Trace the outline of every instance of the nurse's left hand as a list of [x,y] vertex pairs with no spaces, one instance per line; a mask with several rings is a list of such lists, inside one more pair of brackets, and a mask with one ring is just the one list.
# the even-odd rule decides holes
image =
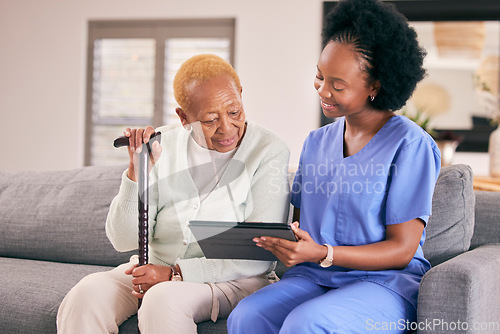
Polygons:
[[306,231],[301,230],[298,226],[298,222],[294,222],[291,227],[297,239],[296,242],[284,239],[265,236],[253,239],[256,245],[272,252],[281,262],[287,266],[290,266],[305,262],[318,262],[326,257],[327,251],[327,247],[317,244]]

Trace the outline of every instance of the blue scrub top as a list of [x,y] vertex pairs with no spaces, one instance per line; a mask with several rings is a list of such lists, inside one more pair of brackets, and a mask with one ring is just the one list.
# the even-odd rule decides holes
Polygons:
[[[397,115],[392,117],[360,151],[350,157],[343,157],[345,119],[342,117],[333,123],[311,132],[304,143],[297,172],[292,188],[292,204],[300,210],[300,228],[308,232],[317,244],[329,244],[333,246],[365,245],[385,240],[386,225],[402,223],[420,217],[426,224],[431,213],[433,191],[440,169],[440,153],[433,139],[419,126],[404,116]],[[401,270],[363,271],[334,266],[322,269],[317,263],[306,262],[288,270],[284,277],[298,276],[307,278],[322,286],[339,287],[354,281],[367,280],[380,284],[401,295],[416,307],[417,303],[418,289],[421,278],[430,267],[430,263],[424,258],[422,248],[425,238],[425,229],[416,253],[407,267]]]

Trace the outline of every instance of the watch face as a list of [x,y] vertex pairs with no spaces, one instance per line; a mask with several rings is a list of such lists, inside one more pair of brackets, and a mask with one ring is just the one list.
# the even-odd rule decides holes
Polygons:
[[320,264],[320,266],[324,268],[329,267],[332,265],[332,261],[328,260],[330,259],[327,259],[323,260]]

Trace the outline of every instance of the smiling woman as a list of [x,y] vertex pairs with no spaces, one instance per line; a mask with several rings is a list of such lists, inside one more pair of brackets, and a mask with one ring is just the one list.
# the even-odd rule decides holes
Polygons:
[[[422,66],[425,52],[419,47],[416,34],[407,21],[394,7],[378,0],[341,0],[328,17],[323,32],[325,44],[317,63],[317,72],[314,81],[324,115],[338,121],[311,132],[304,142],[299,164],[292,188],[292,203],[300,218],[292,226],[298,242],[265,236],[254,239],[257,245],[271,252],[287,266],[294,266],[285,273],[280,281],[264,288],[241,301],[228,319],[229,334],[257,333],[305,333],[321,331],[327,333],[363,333],[370,329],[366,325],[368,320],[382,323],[395,319],[413,321],[416,317],[417,296],[421,277],[431,266],[423,255],[424,230],[430,214],[433,191],[440,168],[440,154],[435,142],[422,128],[404,116],[395,115],[394,111],[404,105],[425,73]],[[390,333],[402,333],[405,329],[393,329]]]
[[187,60],[180,68],[174,80],[175,97],[179,104],[176,112],[185,128],[189,129],[193,128],[193,136],[197,144],[207,149],[225,153],[231,151],[237,147],[245,134],[246,126],[242,100],[242,89],[239,78],[231,65],[225,62],[220,62],[218,57],[214,55],[199,55]]
[[[314,85],[320,97],[323,110],[326,117],[333,118],[344,116],[353,112],[360,112],[363,108],[370,105],[365,103],[367,99],[373,100],[379,92],[380,88],[380,81],[374,80],[368,84],[363,80],[359,80],[360,76],[368,81],[369,76],[364,69],[370,65],[356,49],[353,43],[354,39],[349,42],[339,43],[328,43],[323,50],[317,65],[318,72],[314,81]],[[330,59],[337,59],[331,63]],[[347,40],[340,37],[339,40]],[[345,34],[353,34],[349,32]]]
[[234,81],[225,76],[207,81],[193,81],[186,90],[191,98],[185,108],[178,107],[176,111],[183,125],[187,128],[193,128],[194,139],[196,140],[197,144],[208,149],[220,152],[228,152],[236,148],[239,144],[244,136],[246,127],[245,118],[241,96],[241,86],[239,90]]
[[[491,60],[500,59],[500,2],[496,0],[465,0],[443,1],[409,0],[406,1],[385,1],[393,4],[401,13],[405,15],[418,34],[419,41],[428,53],[425,64],[428,74],[418,87],[413,99],[408,102],[409,106],[417,109],[424,104],[432,115],[430,126],[436,130],[436,135],[445,136],[451,132],[462,139],[456,151],[487,152],[490,133],[496,128],[488,123],[492,117],[488,112],[488,106],[484,106],[484,94],[480,90],[487,85],[490,94],[496,97],[497,105],[500,92],[497,84],[500,80],[498,61],[486,71],[491,78],[486,78],[480,67],[492,65]],[[324,18],[339,3],[336,1],[325,1],[323,7]],[[332,121],[322,116],[322,125]]]
[[140,266],[133,260],[110,271],[87,276],[70,291],[58,309],[58,333],[83,333],[118,332],[118,325],[137,312],[137,299],[143,300],[138,316],[140,330],[144,333],[195,333],[199,322],[226,317],[239,300],[266,285],[275,277],[273,263],[269,261],[207,259],[189,228],[190,220],[235,222],[240,221],[283,223],[287,221],[289,204],[288,163],[289,151],[285,143],[273,133],[246,119],[241,98],[242,89],[233,67],[221,57],[205,54],[192,57],[179,68],[174,87],[179,106],[176,111],[180,121],[157,128],[125,129],[125,135],[129,141],[129,168],[123,173],[120,191],[111,204],[106,224],[107,236],[118,251],[137,249],[138,187],[135,174],[138,153],[155,132],[161,132],[161,145],[152,145],[152,165],[149,188],[149,224],[150,228],[149,249],[150,264]]

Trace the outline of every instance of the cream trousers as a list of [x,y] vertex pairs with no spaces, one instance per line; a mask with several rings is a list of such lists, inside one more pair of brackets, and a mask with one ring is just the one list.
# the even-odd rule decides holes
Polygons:
[[94,273],[83,278],[65,297],[59,308],[57,318],[57,332],[63,334],[77,334],[118,333],[118,326],[137,312],[141,334],[158,333],[197,333],[197,323],[211,319],[226,318],[240,300],[270,283],[265,274],[221,283],[211,283],[205,284],[186,282],[174,282],[170,281],[157,284],[149,289],[144,296],[141,308],[137,311],[137,298],[132,295],[132,277],[123,273],[132,263],[125,263],[109,271]]

